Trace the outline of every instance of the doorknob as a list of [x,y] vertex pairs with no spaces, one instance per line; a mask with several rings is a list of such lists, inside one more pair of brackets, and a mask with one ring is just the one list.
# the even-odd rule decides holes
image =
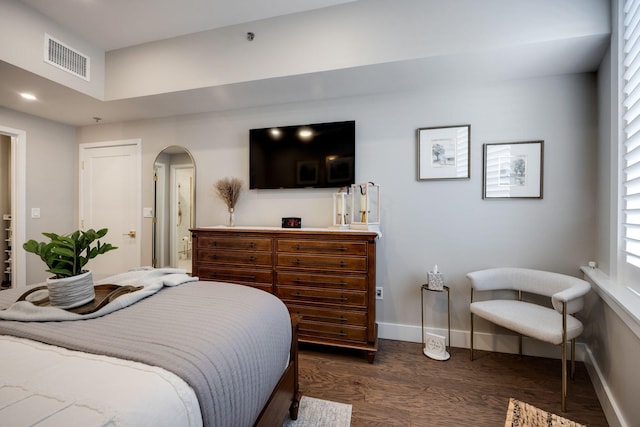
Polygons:
[[124,234],[123,235],[131,237],[131,238],[135,238],[136,236],[136,231],[134,230],[130,230],[128,233]]

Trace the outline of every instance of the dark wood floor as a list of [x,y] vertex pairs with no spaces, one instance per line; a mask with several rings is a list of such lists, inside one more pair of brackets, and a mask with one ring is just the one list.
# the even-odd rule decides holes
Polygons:
[[300,386],[303,393],[311,397],[352,404],[352,426],[492,426],[504,426],[509,397],[513,397],[538,407],[592,427],[608,425],[583,363],[577,363],[575,380],[568,383],[567,413],[560,410],[560,360],[477,351],[473,363],[469,359],[469,350],[453,348],[451,359],[445,362],[432,360],[422,355],[422,344],[380,339],[378,352],[374,364],[369,364],[362,353],[300,344]]

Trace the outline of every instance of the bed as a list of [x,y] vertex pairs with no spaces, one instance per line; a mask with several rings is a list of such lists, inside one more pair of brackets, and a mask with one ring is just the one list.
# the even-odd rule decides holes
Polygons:
[[[16,308],[30,320],[0,320],[0,420],[14,420],[9,425],[117,426],[121,425],[214,426],[279,426],[288,415],[295,420],[300,397],[297,373],[296,319],[291,317],[283,303],[271,294],[246,286],[192,279],[175,282],[176,273],[164,275],[152,270],[107,278],[102,283],[133,284],[142,286],[142,290],[120,297],[105,307],[112,310],[78,319],[32,320],[44,311],[29,302],[14,303],[25,289],[13,289],[0,292],[0,314],[9,319]],[[145,297],[136,300],[136,292]]]

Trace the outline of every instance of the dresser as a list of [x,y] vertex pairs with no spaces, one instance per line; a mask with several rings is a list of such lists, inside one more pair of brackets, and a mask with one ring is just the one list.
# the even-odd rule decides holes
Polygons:
[[375,321],[375,299],[376,245],[377,233],[369,231],[337,231],[326,229],[295,229],[239,227],[192,228],[193,247],[192,274],[203,280],[230,282],[251,286],[273,293],[283,301],[291,313],[299,315],[299,341],[366,351],[369,362],[373,362],[377,349],[377,325]]

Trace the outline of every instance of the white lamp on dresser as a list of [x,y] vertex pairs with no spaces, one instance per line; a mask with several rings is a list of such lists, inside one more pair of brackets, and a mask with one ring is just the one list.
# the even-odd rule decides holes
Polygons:
[[380,186],[370,182],[355,184],[351,185],[351,221],[350,228],[358,230],[380,231]]
[[349,187],[343,187],[338,192],[333,194],[333,223],[330,229],[343,230],[349,229],[350,215],[350,206]]

